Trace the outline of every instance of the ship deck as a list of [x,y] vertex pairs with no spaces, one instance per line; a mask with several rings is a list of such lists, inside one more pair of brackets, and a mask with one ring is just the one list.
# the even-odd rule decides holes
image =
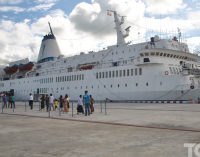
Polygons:
[[[34,102],[33,110],[29,109],[28,103],[26,103],[26,112],[25,109],[25,102],[16,102],[16,109],[3,109],[4,114],[0,114],[0,141],[0,157],[9,156],[33,156],[97,156],[136,156],[140,157],[147,156],[187,156],[188,152],[188,148],[184,148],[184,143],[199,143],[200,129],[199,125],[200,121],[199,117],[200,111],[200,104],[151,104],[143,103],[139,104],[129,103],[106,103],[106,116],[105,113],[105,104],[103,103],[101,114],[101,107],[99,103],[94,103],[95,113],[89,116],[85,116],[81,114],[76,115],[76,110],[74,107],[73,118],[72,115],[72,107],[67,115],[62,113],[60,117],[58,111],[51,111],[50,118],[48,112],[43,111],[39,111],[39,102]],[[73,102],[74,106],[78,103]]]

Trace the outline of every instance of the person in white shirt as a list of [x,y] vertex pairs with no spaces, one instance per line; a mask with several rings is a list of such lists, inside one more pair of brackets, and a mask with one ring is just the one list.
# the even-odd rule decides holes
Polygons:
[[82,95],[81,94],[78,100],[77,113],[77,114],[81,113],[84,114],[83,105]]
[[50,101],[50,112],[51,110],[51,105],[53,108],[54,111],[54,96],[53,98],[52,94],[50,94],[50,99],[49,97]]
[[31,93],[30,94],[29,100],[29,104],[31,111],[33,108],[33,97]]

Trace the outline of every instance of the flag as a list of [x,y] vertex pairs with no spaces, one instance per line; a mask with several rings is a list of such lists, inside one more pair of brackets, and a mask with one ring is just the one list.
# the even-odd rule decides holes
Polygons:
[[111,13],[109,12],[106,13],[108,14],[106,15],[111,16]]

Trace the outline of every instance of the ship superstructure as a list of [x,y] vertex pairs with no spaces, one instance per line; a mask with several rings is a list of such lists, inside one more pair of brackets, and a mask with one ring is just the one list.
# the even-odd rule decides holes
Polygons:
[[[84,90],[88,90],[90,95],[91,93],[95,100],[104,100],[107,98],[113,100],[186,100],[191,97],[196,100],[198,99],[200,88],[200,69],[200,56],[190,53],[187,44],[181,42],[175,37],[172,39],[162,39],[157,35],[153,37],[148,41],[137,44],[132,44],[129,42],[125,42],[125,38],[129,35],[130,27],[125,29],[125,33],[124,35],[121,26],[124,22],[124,17],[119,17],[116,11],[112,11],[114,14],[117,36],[117,45],[108,46],[106,49],[96,52],[91,51],[87,54],[80,52],[80,54],[69,57],[64,57],[61,53],[51,27],[50,26],[51,32],[43,38],[38,57],[38,61],[34,65],[32,69],[22,73],[22,71],[18,71],[9,76],[6,81],[2,75],[0,85],[0,91],[6,91],[13,89],[17,100],[27,98],[29,93],[37,94],[42,93],[53,94],[55,98],[61,95],[70,94],[72,100],[76,100],[80,94],[84,94]],[[19,80],[19,75],[23,74]],[[194,89],[189,88],[193,85]]]

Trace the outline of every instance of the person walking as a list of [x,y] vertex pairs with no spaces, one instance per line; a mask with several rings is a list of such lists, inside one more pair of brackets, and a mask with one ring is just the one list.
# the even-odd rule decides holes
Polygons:
[[45,106],[45,96],[44,93],[40,99],[41,101],[41,110],[44,110]]
[[6,95],[4,95],[3,100],[4,104],[3,108],[5,108],[5,105],[7,109],[7,99]]
[[8,104],[8,108],[10,108],[11,105],[10,100],[10,96],[8,96],[7,99]]
[[47,113],[49,110],[49,98],[48,94],[47,94],[45,99],[46,103]]
[[51,110],[51,105],[53,108],[54,111],[54,98],[51,93],[49,98],[50,102],[50,112]]
[[68,98],[68,94],[66,94],[67,96],[67,106],[69,110],[70,106],[69,101],[70,99],[70,94]]
[[89,117],[90,115],[90,96],[88,95],[88,91],[85,91],[85,95],[83,97],[85,108],[85,116],[87,116],[87,113]]
[[63,113],[66,112],[66,113],[69,112],[67,104],[68,104],[68,99],[67,101],[68,95],[66,93],[63,104],[64,109]]
[[29,100],[29,104],[31,111],[33,108],[33,97],[31,93],[30,94]]
[[84,114],[83,107],[83,103],[82,96],[81,94],[78,100],[77,113],[78,115],[80,113]]
[[61,94],[59,99],[60,103],[60,108],[62,112],[63,110],[63,99]]
[[95,101],[94,100],[91,94],[90,97],[90,105],[91,113],[90,111],[91,115],[93,111],[94,113],[94,106],[93,105]]
[[11,109],[12,107],[12,103],[14,108],[15,108],[15,96],[13,94],[11,97]]

